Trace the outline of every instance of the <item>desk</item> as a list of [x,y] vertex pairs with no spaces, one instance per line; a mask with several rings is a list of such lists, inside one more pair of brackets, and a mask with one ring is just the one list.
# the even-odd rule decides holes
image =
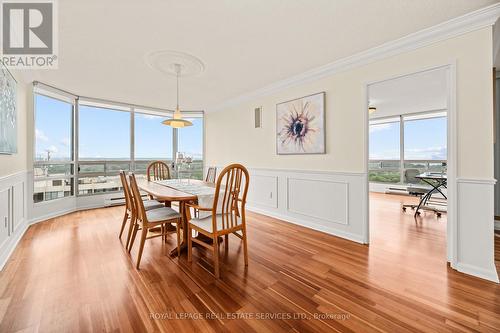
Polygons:
[[415,177],[421,180],[427,184],[431,186],[431,188],[421,199],[417,208],[415,212],[415,217],[420,214],[419,210],[422,209],[431,210],[435,212],[440,217],[442,210],[440,210],[426,206],[433,193],[439,193],[447,200],[447,196],[443,193],[441,189],[447,187],[447,175],[439,173],[423,173]]
[[[182,217],[182,227],[184,231],[182,234],[181,252],[187,251],[187,234],[185,231],[187,228],[186,203],[192,202],[196,203],[198,199],[196,195],[191,194],[180,191],[168,186],[161,185],[153,181],[142,180],[138,180],[138,187],[143,191],[151,195],[156,199],[160,201],[179,202],[179,212]],[[191,179],[189,181],[192,184],[197,184],[215,187],[215,184]],[[171,258],[177,256],[177,248],[174,248],[170,253]],[[189,180],[178,180],[181,181],[187,181]]]

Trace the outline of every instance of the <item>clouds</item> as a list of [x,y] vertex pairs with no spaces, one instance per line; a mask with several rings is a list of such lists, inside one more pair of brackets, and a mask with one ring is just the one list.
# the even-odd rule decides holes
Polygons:
[[50,140],[49,139],[45,134],[44,132],[38,129],[35,129],[35,136],[37,141],[42,141],[46,142]]
[[405,149],[405,159],[410,160],[447,160],[447,148],[444,146],[436,146],[434,147],[419,148],[409,149]]
[[68,138],[63,138],[60,142],[60,144],[66,147],[69,147],[70,145],[70,139]]

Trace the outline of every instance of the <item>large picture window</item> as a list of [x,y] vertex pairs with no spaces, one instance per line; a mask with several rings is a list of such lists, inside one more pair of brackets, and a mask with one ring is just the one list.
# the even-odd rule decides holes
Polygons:
[[369,178],[370,182],[389,183],[405,183],[404,174],[405,169],[416,169],[420,172],[445,172],[447,156],[447,118],[445,112],[436,112],[388,118],[370,121],[369,130]]
[[199,179],[203,179],[203,117],[199,116],[188,118],[193,124],[193,126],[183,128],[178,131],[178,151],[182,153],[183,155],[191,158],[192,162],[188,165],[182,166],[185,170],[192,178]]
[[39,91],[35,91],[34,96],[35,135],[34,170],[34,202],[47,201],[74,195],[74,172],[73,135],[74,101],[64,96],[50,96],[44,95]]
[[162,124],[167,117],[161,115],[136,111],[134,117],[135,159],[135,171],[139,174],[145,174],[148,165],[153,161],[163,161],[170,165],[173,159],[173,128]]
[[193,121],[193,126],[177,129],[162,124],[163,120],[172,117],[173,111],[162,110],[78,97],[51,87],[36,83],[34,90],[35,122],[34,182],[34,202],[40,202],[76,195],[83,196],[122,191],[119,175],[120,170],[136,172],[140,176],[144,176],[148,165],[153,161],[161,160],[172,166],[177,152],[182,152],[184,156],[191,157],[191,163],[183,163],[172,171],[172,177],[180,176],[199,179],[203,179],[203,112],[189,112],[186,117]]

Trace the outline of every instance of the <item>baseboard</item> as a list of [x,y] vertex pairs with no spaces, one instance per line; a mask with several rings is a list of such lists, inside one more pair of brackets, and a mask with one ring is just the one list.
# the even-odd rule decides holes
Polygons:
[[250,205],[246,205],[247,210],[267,216],[275,218],[285,222],[290,223],[325,233],[342,238],[362,244],[366,244],[363,237],[350,233],[322,226],[303,220],[301,220],[275,212],[271,212],[265,209]]
[[2,271],[9,259],[12,254],[16,248],[19,242],[22,238],[30,226],[27,220],[24,220],[19,226],[13,236],[9,238],[8,242],[3,246],[3,249],[0,254],[0,271]]
[[457,263],[456,268],[459,272],[460,272],[478,277],[487,280],[497,283],[500,283],[499,278],[496,270],[493,266],[493,269],[489,270],[471,265],[463,263]]

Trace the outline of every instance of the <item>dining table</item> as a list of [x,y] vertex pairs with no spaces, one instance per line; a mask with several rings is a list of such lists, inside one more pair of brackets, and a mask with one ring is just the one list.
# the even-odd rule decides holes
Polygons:
[[[183,191],[177,188],[191,188],[196,187],[205,188],[210,187],[215,189],[215,184],[213,183],[192,179],[180,179],[164,181],[149,181],[145,179],[137,179],[139,189],[154,197],[157,201],[165,202],[165,206],[171,206],[171,202],[177,202],[179,205],[179,213],[181,214],[182,226],[182,239],[180,247],[181,253],[187,252],[187,225],[188,221],[186,207],[186,203],[193,203],[198,204],[199,195],[193,194],[194,190],[190,193],[186,190]],[[170,251],[170,256],[175,258],[178,254],[177,247],[176,247]],[[203,238],[206,236],[199,234],[197,238]],[[206,242],[208,240],[204,239],[202,240]]]

